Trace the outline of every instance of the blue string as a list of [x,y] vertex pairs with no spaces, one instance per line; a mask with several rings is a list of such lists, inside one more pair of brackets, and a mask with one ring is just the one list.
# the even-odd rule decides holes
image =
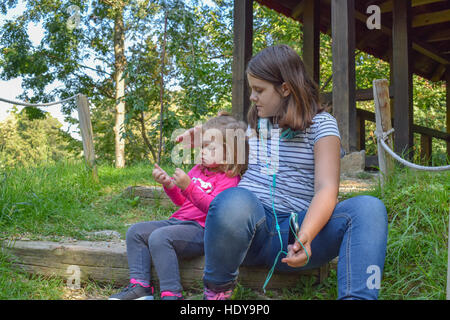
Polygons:
[[[275,220],[277,233],[279,238],[280,244],[280,250],[277,255],[274,261],[272,268],[270,269],[265,281],[263,288],[264,293],[266,293],[265,289],[272,276],[276,266],[278,260],[280,255],[283,254],[287,255],[287,252],[283,250],[283,243],[279,224],[276,212],[274,205],[274,191],[276,187],[276,175],[274,172],[272,175],[272,185],[270,186],[270,190],[272,202],[272,208]],[[289,128],[282,132],[280,139],[284,138],[285,139],[292,139],[299,131],[294,131]],[[290,228],[294,235],[296,239],[300,244],[305,252],[307,256],[307,261],[305,265],[309,263],[309,256],[306,249],[298,238],[295,231],[293,230],[291,224]],[[260,142],[262,147],[264,147],[264,150],[267,150],[263,140],[264,140],[260,133]],[[266,164],[267,172],[269,172],[268,154],[266,160]],[[260,122],[258,122],[258,129],[260,129]]]

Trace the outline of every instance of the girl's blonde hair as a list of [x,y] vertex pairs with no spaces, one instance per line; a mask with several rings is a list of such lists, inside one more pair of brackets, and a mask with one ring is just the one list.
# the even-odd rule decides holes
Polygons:
[[[227,112],[225,111],[220,111],[218,116],[212,118],[202,125],[202,130],[203,134],[210,129],[214,129],[219,131],[223,137],[224,157],[224,163],[219,165],[219,170],[226,173],[228,177],[241,176],[246,171],[248,163],[248,142],[245,133],[246,133],[247,125],[242,121],[238,121]],[[242,159],[237,157],[242,154],[238,153],[239,149],[244,152],[244,163],[242,163]]]
[[[307,73],[304,65],[300,57],[295,50],[286,45],[278,45],[263,49],[250,60],[246,69],[246,73],[254,77],[271,83],[281,95],[281,86],[285,82],[290,93],[282,102],[277,114],[272,119],[272,123],[278,123],[280,128],[303,131],[313,123],[312,119],[318,113],[324,111],[324,107],[320,103],[318,86]],[[252,104],[246,117],[251,128],[257,130],[257,125],[258,119],[256,107]]]

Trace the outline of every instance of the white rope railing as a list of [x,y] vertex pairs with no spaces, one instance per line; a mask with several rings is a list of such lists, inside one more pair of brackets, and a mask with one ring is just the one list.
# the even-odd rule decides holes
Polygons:
[[385,142],[385,141],[388,137],[388,136],[394,132],[394,127],[387,132],[383,132],[381,136],[375,130],[375,134],[377,138],[378,143],[382,146],[384,150],[390,154],[393,158],[401,163],[406,166],[417,170],[430,171],[441,171],[450,170],[450,165],[445,166],[431,167],[426,166],[418,165],[415,164],[405,160],[399,156],[393,151],[390,148]]
[[79,94],[77,94],[75,95],[70,97],[59,101],[48,103],[39,104],[35,104],[23,102],[14,101],[6,99],[0,97],[0,101],[1,101],[12,104],[25,106],[28,107],[46,107],[58,104],[64,103],[77,98]]

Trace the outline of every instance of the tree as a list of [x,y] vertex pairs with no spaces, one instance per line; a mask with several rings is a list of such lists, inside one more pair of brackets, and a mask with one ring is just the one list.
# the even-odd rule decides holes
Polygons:
[[43,113],[44,117],[37,119],[30,119],[25,108],[19,113],[15,107],[5,121],[0,122],[0,167],[5,166],[10,167],[36,165],[45,162],[55,162],[64,159],[82,159],[82,146],[81,142],[74,139],[67,133],[61,130],[62,125],[57,119],[52,117],[46,112]]

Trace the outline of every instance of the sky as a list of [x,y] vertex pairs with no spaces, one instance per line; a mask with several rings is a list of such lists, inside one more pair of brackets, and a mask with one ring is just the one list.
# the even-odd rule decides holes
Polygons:
[[[22,78],[18,77],[7,81],[0,80],[0,96],[6,99],[16,101],[21,101],[17,97],[25,91],[21,88]],[[41,108],[42,110],[47,111],[54,117],[58,119],[61,123],[63,125],[61,129],[68,132],[69,126],[71,136],[81,141],[81,137],[78,132],[78,128],[72,125],[71,127],[64,120],[64,116],[61,110],[61,105],[54,105],[49,107]],[[38,45],[44,36],[44,30],[37,24],[30,23],[28,29],[30,40],[34,45]],[[0,26],[2,26],[5,20],[17,17],[22,14],[25,8],[23,1],[20,0],[16,8],[9,10],[7,16],[0,15]],[[0,121],[5,120],[8,115],[8,111],[12,108],[11,104],[0,101]],[[61,82],[57,81],[47,87],[47,91],[50,91],[56,87],[61,86]],[[78,115],[76,111],[70,115],[78,120]],[[22,110],[23,106],[17,106],[18,110]]]
[[[17,97],[24,92],[21,86],[22,80],[20,77],[6,81],[0,79],[0,97],[14,101],[21,101]],[[63,130],[69,133],[76,139],[81,140],[77,126],[70,126],[67,122],[63,121],[65,117],[61,111],[61,105],[53,105],[53,106],[41,108],[42,110],[47,111],[61,122]],[[44,32],[39,24],[30,23],[28,27],[28,32],[30,40],[36,47],[44,36]],[[3,25],[4,21],[20,16],[25,9],[24,1],[19,0],[16,7],[8,11],[6,16],[0,14],[0,27]],[[12,108],[11,104],[0,101],[0,122],[6,119],[8,115],[8,111]],[[45,89],[49,92],[56,87],[64,85],[60,82],[57,81],[50,85]],[[210,6],[214,6],[211,0],[203,0],[203,3]],[[76,110],[70,115],[74,118],[78,119],[78,115]],[[17,106],[18,110],[22,110],[23,106]]]

